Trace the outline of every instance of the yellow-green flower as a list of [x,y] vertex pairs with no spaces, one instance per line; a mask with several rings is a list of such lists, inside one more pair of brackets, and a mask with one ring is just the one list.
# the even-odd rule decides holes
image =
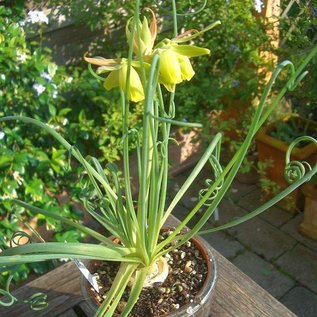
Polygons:
[[[128,65],[128,60],[123,58],[121,59],[107,59],[100,57],[96,57],[92,58],[84,57],[87,62],[95,65],[99,66],[96,73],[99,74],[110,72],[104,82],[104,87],[108,90],[119,87],[126,93],[126,81],[127,77]],[[131,66],[130,73],[130,77],[129,98],[131,101],[138,102],[144,100],[144,92],[142,84],[139,75],[133,66]],[[137,62],[132,62],[136,66]]]
[[175,88],[175,85],[180,83],[185,80],[189,81],[193,77],[195,73],[193,69],[189,58],[192,57],[208,54],[211,53],[209,49],[188,45],[180,45],[172,40],[165,40],[158,45],[153,54],[159,54],[160,58],[159,69],[159,82],[165,86],[168,91],[174,92]]
[[189,41],[190,41],[216,26],[220,24],[220,21],[217,21],[200,31],[194,30],[188,30],[172,40],[166,39],[159,43],[155,48],[152,55],[157,54],[160,56],[159,69],[159,82],[165,86],[168,91],[173,92],[175,91],[175,85],[180,83],[185,80],[189,81],[195,74],[189,58],[203,55],[211,53],[209,49],[203,48],[196,46],[182,44]]

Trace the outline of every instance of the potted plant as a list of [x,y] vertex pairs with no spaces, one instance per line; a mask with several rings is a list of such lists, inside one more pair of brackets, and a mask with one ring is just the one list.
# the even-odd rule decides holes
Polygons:
[[[317,133],[317,123],[312,120],[304,118],[295,114],[291,114],[260,129],[256,136],[256,142],[259,158],[262,189],[269,195],[275,192],[287,187],[287,182],[284,177],[285,154],[290,144],[293,139],[307,134],[316,137]],[[294,149],[292,153],[292,159],[299,161],[306,161],[309,163],[313,162],[317,156],[317,149],[313,144],[305,142],[301,142]],[[295,190],[279,204],[289,212],[295,212],[302,209],[303,205],[303,198],[299,190]]]
[[[109,90],[118,88],[121,93],[123,160],[123,183],[119,178],[119,171],[115,164],[108,164],[104,170],[96,158],[85,158],[75,146],[70,144],[52,127],[35,119],[19,116],[1,117],[0,122],[19,121],[42,128],[63,145],[85,170],[83,177],[87,180],[82,188],[82,199],[87,211],[106,229],[112,234],[113,239],[52,212],[47,211],[17,199],[10,200],[11,204],[59,220],[96,239],[98,243],[62,243],[50,242],[32,243],[5,248],[0,255],[0,266],[6,266],[52,259],[68,258],[78,262],[77,259],[98,260],[97,273],[104,269],[109,272],[106,285],[99,285],[98,280],[88,273],[88,278],[98,294],[100,287],[105,287],[107,292],[94,316],[133,316],[133,311],[146,288],[157,284],[162,286],[159,291],[164,295],[158,298],[146,297],[145,301],[156,300],[151,307],[160,310],[152,312],[146,311],[143,316],[166,316],[165,303],[169,301],[168,309],[169,316],[207,316],[209,299],[201,298],[202,294],[210,295],[215,280],[213,268],[214,261],[202,244],[193,240],[194,236],[229,228],[252,218],[273,205],[310,178],[317,172],[317,163],[313,167],[297,162],[303,173],[296,178],[290,156],[294,146],[304,138],[295,139],[286,155],[287,174],[291,185],[269,201],[250,213],[221,226],[204,230],[200,230],[216,209],[232,182],[257,131],[278,103],[286,91],[302,78],[302,70],[317,52],[317,47],[310,52],[297,70],[292,67],[289,79],[269,106],[263,108],[275,80],[284,67],[292,64],[288,62],[281,64],[274,73],[264,92],[243,143],[224,169],[219,162],[222,135],[217,133],[171,202],[167,203],[168,157],[171,125],[199,128],[200,124],[174,120],[175,109],[174,98],[175,87],[183,81],[190,79],[195,75],[189,58],[209,53],[208,49],[186,44],[220,23],[216,22],[201,30],[188,32],[178,35],[176,7],[173,0],[174,39],[165,39],[154,46],[157,31],[155,14],[150,10],[152,21],[149,26],[147,18],[140,21],[140,1],[136,0],[134,17],[128,20],[126,30],[129,46],[128,58],[107,59],[100,57],[85,57],[86,62],[97,66],[96,72],[90,67],[92,74],[104,82],[105,88]],[[165,224],[175,207],[207,162],[211,164],[212,174],[207,187],[199,191],[200,198],[188,215],[176,228],[164,229]],[[129,139],[132,133],[136,133],[139,140],[137,148],[138,160],[138,197],[133,198],[130,181],[129,149]],[[129,126],[129,108],[139,101],[143,105],[142,130],[136,131]],[[194,289],[185,290],[184,301],[178,302],[178,297],[171,300],[169,295],[175,287],[182,293],[187,282],[194,283]],[[164,284],[169,278],[170,273],[177,276],[182,272],[185,279],[168,286]],[[10,305],[16,301],[8,287],[0,292],[8,297],[8,302],[1,301],[1,305]],[[186,229],[186,224],[200,211],[200,218],[191,230]],[[310,136],[304,139],[317,145],[317,141]],[[79,262],[78,266],[87,273],[87,269]],[[164,95],[168,91],[169,97],[166,103]],[[195,258],[187,257],[194,253]],[[177,264],[172,268],[172,262]]]
[[302,186],[302,192],[305,198],[304,213],[304,221],[300,224],[299,229],[300,233],[313,239],[317,241],[317,178],[313,176],[312,180],[311,180]]

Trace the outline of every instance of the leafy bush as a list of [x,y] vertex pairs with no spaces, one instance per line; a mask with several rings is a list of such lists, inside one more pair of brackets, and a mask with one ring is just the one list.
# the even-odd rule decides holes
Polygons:
[[[41,47],[39,43],[27,41],[21,17],[26,16],[20,10],[19,19],[14,11],[5,7],[0,7],[0,63],[1,67],[0,84],[0,116],[17,115],[23,115],[33,117],[48,123],[58,131],[68,136],[69,140],[84,153],[90,153],[111,162],[120,158],[121,145],[119,141],[121,128],[119,96],[109,97],[98,80],[92,77],[88,70],[77,67],[71,67],[67,69],[52,62],[49,49]],[[71,196],[75,195],[74,200],[79,200],[79,194],[75,188],[80,180],[72,176],[80,174],[77,166],[68,161],[69,154],[52,139],[43,134],[41,130],[25,129],[24,124],[8,125],[3,124],[0,129],[0,232],[6,236],[11,236],[21,228],[23,219],[26,223],[31,219],[32,215],[17,209],[14,214],[6,198],[17,198],[27,201],[32,201],[37,206],[74,219],[80,219],[81,213],[69,203],[61,207],[57,199],[58,195],[66,189]],[[54,239],[64,241],[66,236],[71,240],[81,238],[68,228],[61,227],[52,219],[40,216],[38,224],[45,223],[48,229],[54,229]],[[132,124],[141,113],[137,106],[130,119]],[[8,243],[1,238],[0,244]],[[104,125],[106,121],[111,124]]]
[[[67,153],[54,142],[44,140],[43,132],[27,129],[22,125],[2,125],[0,133],[0,232],[9,237],[21,228],[23,221],[27,222],[31,219],[32,215],[28,213],[23,213],[19,208],[13,211],[6,199],[11,198],[18,198],[33,201],[37,206],[69,216],[74,219],[78,219],[79,213],[68,205],[60,209],[57,198],[69,176],[66,169]],[[27,43],[24,31],[20,24],[12,20],[13,14],[11,10],[1,6],[0,11],[0,63],[1,67],[0,84],[0,116],[18,114],[29,116],[34,116],[49,123],[57,129],[62,129],[67,123],[66,115],[69,110],[61,108],[64,101],[62,94],[67,86],[67,76],[64,68],[58,67],[50,61],[49,50],[41,48],[34,43],[31,45]],[[39,217],[39,225],[43,222],[57,233],[64,230],[54,219]],[[24,266],[18,270],[20,276],[25,277],[30,268]],[[33,267],[36,271],[43,271],[47,265],[40,264]],[[8,242],[1,238],[1,245]]]
[[[281,46],[279,50],[279,55],[281,60],[286,57],[298,64],[300,63],[306,53],[316,44],[317,38],[317,1],[315,0],[310,2],[306,5],[300,5],[295,2],[285,18],[281,20]],[[294,112],[298,112],[300,115],[317,120],[317,92],[316,87],[317,75],[316,71],[317,63],[317,58],[315,57],[310,64],[308,68],[308,73],[297,89],[291,92],[288,92],[287,96],[292,102]],[[283,3],[284,7],[285,10],[286,4],[287,3]]]
[[207,32],[200,40],[205,43],[205,46],[211,49],[211,54],[200,59],[195,68],[197,74],[193,82],[195,87],[190,90],[180,87],[178,98],[183,106],[181,110],[181,115],[192,114],[192,115],[199,114],[199,117],[205,117],[207,113],[214,109],[222,109],[231,105],[238,106],[237,101],[241,101],[246,104],[260,92],[263,86],[262,75],[259,71],[259,67],[266,63],[260,55],[261,49],[266,49],[265,46],[269,45],[262,21],[254,16],[254,1],[250,0],[244,1],[229,1],[215,0],[208,2],[205,9],[197,15],[184,17],[184,24],[187,29],[193,29],[195,25],[207,25],[217,19],[221,21],[221,25],[216,28],[211,32]]

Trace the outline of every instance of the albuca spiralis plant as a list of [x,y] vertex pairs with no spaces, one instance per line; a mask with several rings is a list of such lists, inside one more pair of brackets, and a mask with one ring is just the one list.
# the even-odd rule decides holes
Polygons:
[[[54,218],[96,239],[100,244],[43,242],[26,244],[5,248],[0,255],[0,266],[7,266],[62,258],[77,259],[91,259],[120,262],[120,268],[110,290],[95,316],[112,316],[131,277],[134,276],[129,298],[120,316],[127,316],[136,302],[145,283],[152,283],[148,276],[154,265],[168,265],[163,259],[164,255],[185,243],[197,234],[207,234],[232,227],[250,219],[273,205],[309,179],[317,172],[317,164],[311,166],[306,162],[294,162],[290,160],[292,150],[297,143],[304,141],[312,142],[317,145],[317,141],[311,137],[301,137],[293,141],[286,155],[285,175],[290,183],[289,187],[257,209],[242,217],[220,226],[201,231],[203,226],[216,209],[232,182],[239,168],[255,134],[287,91],[294,89],[305,76],[304,68],[317,52],[317,46],[305,57],[297,69],[288,61],[282,62],[274,72],[264,91],[249,127],[245,140],[224,169],[219,162],[222,136],[219,132],[213,139],[185,182],[170,203],[166,202],[167,193],[170,133],[171,125],[200,128],[200,124],[183,122],[174,120],[175,111],[174,96],[176,86],[184,80],[188,81],[195,75],[189,58],[209,53],[208,49],[187,44],[197,37],[217,26],[220,22],[215,22],[200,31],[192,30],[178,35],[176,2],[172,1],[174,28],[174,38],[164,40],[155,45],[157,30],[155,13],[148,9],[151,14],[151,23],[145,18],[140,20],[140,1],[136,0],[135,14],[127,23],[126,31],[129,47],[127,58],[115,59],[85,56],[92,74],[103,81],[106,90],[119,89],[121,93],[121,110],[123,126],[123,165],[124,185],[119,182],[119,170],[113,163],[104,170],[96,158],[85,159],[75,146],[69,143],[56,131],[48,125],[28,117],[10,116],[0,118],[0,122],[11,121],[19,121],[39,127],[45,130],[66,148],[69,152],[84,168],[94,190],[94,199],[84,198],[84,203],[88,213],[122,243],[117,244],[111,239],[89,228],[58,215],[13,198],[9,203],[24,207],[33,212]],[[182,197],[207,162],[211,165],[213,182],[209,182],[209,187],[200,191],[200,199],[187,216],[163,241],[159,241],[160,231]],[[129,150],[129,139],[132,134],[137,135],[139,140],[137,148],[139,189],[137,199],[133,198],[130,181]],[[137,131],[128,125],[130,108],[136,102],[141,102],[143,106],[142,131]],[[285,68],[289,70],[288,80],[280,91],[267,101],[273,85],[279,75]],[[4,305],[12,305],[17,299],[10,293],[8,284],[6,289],[0,291],[8,298],[0,303]],[[199,219],[191,230],[183,231],[186,225],[201,210]],[[45,307],[43,297],[37,293],[39,305],[33,305],[36,310]],[[169,92],[169,100],[165,102],[164,93]],[[95,72],[90,64],[98,66]]]

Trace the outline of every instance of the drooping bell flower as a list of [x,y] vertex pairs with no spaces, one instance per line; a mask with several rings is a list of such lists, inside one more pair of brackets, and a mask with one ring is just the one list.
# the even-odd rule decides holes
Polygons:
[[[104,87],[108,90],[119,87],[126,93],[126,89],[128,66],[128,60],[124,58],[120,59],[107,59],[100,57],[96,57],[92,58],[84,57],[86,62],[99,66],[96,72],[97,74],[101,74],[105,73],[110,72],[104,82]],[[144,92],[142,84],[138,73],[131,64],[130,72],[130,76],[129,99],[134,102],[138,102],[144,100]],[[131,62],[136,66],[137,62]]]
[[[157,53],[160,57],[159,70],[159,82],[165,86],[168,91],[173,92],[175,91],[175,85],[180,83],[185,80],[189,81],[195,74],[189,58],[203,55],[211,53],[209,49],[191,45],[184,45],[183,43],[191,40],[217,25],[221,23],[218,21],[199,32],[194,30],[185,32],[173,40],[165,39],[156,46],[153,55]],[[195,32],[193,35],[187,35],[191,32]]]
[[[143,22],[138,21],[138,28],[140,32],[139,35],[140,38],[138,40],[138,29],[134,30],[133,45],[133,51],[137,56],[140,52],[142,56],[147,56],[151,55],[154,44],[157,34],[157,25],[156,18],[154,13],[151,9],[147,9],[152,13],[152,20],[150,26],[146,17],[144,17]],[[129,42],[130,40],[131,32],[129,28],[132,20],[131,18],[126,25],[126,35]]]
[[193,77],[195,73],[193,69],[189,58],[207,54],[209,54],[210,50],[205,48],[201,48],[196,46],[186,45],[179,45],[171,40],[164,40],[158,47],[153,54],[160,54],[159,73],[159,82],[165,86],[168,91],[174,92],[175,88],[175,85],[180,83],[185,80],[189,81]]

